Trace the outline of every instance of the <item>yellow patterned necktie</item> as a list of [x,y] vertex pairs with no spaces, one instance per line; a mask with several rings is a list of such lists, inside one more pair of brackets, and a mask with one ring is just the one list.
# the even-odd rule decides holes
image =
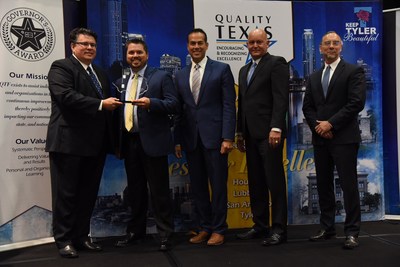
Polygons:
[[[133,129],[134,115],[133,116],[134,110],[134,105],[131,103],[126,103],[125,106],[125,126],[128,131],[130,131]],[[136,73],[133,78],[129,92],[128,102],[129,101],[131,101],[135,100],[138,83],[138,74]]]

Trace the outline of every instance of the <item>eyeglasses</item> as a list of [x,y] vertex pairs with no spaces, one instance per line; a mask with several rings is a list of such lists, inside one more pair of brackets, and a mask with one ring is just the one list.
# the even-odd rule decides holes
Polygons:
[[87,47],[92,46],[90,47],[96,48],[97,46],[97,44],[96,43],[82,42],[73,42],[76,44],[82,45],[83,47]]
[[334,46],[338,46],[342,43],[339,41],[326,41],[322,43],[324,44],[322,45],[328,46],[332,45]]

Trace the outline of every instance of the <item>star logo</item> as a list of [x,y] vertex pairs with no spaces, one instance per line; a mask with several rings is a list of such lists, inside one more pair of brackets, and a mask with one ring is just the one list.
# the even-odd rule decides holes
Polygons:
[[14,26],[16,25],[11,26],[11,33],[17,36],[17,42],[16,44],[20,49],[25,50],[29,47],[36,51],[41,50],[42,46],[40,42],[46,35],[44,30],[42,29],[35,28],[33,22],[31,18],[24,18],[23,21],[22,26]]
[[13,56],[26,61],[39,61],[47,57],[53,50],[55,46],[55,32],[49,20],[44,15],[37,11],[29,8],[17,8],[12,10],[11,10],[4,15],[0,23],[1,37],[4,45]]

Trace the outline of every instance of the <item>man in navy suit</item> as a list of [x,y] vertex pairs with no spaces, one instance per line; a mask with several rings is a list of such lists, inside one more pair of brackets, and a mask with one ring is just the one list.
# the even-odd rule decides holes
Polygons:
[[[173,152],[173,143],[169,115],[177,112],[178,108],[176,93],[171,75],[164,71],[153,68],[147,65],[149,55],[146,42],[141,39],[131,39],[126,42],[126,60],[132,70],[129,79],[124,82],[124,87],[128,89],[119,98],[127,101],[120,111],[119,136],[119,152],[124,161],[127,178],[129,204],[131,208],[131,218],[128,224],[125,237],[116,243],[116,247],[124,247],[144,237],[146,233],[146,227],[148,204],[148,184],[150,192],[150,197],[156,224],[160,237],[160,251],[168,250],[169,243],[168,239],[174,231],[172,202],[170,196],[168,162],[168,154]],[[132,86],[136,81],[136,88]]]
[[[235,98],[234,79],[229,65],[213,60],[205,56],[208,46],[206,33],[201,29],[194,29],[188,34],[187,47],[193,63],[175,74],[175,83],[182,111],[176,120],[175,131],[176,156],[180,159],[182,149],[186,152],[192,191],[200,229],[198,234],[190,239],[190,243],[199,243],[207,241],[208,246],[224,244],[224,234],[227,229],[227,200],[228,154],[233,148],[234,133],[236,120],[235,111]],[[208,190],[210,185],[212,193]]]
[[[287,239],[287,201],[286,180],[283,165],[283,156],[284,140],[286,136],[286,117],[288,108],[289,86],[289,71],[287,62],[283,57],[271,55],[267,52],[269,45],[266,32],[261,29],[255,29],[249,33],[247,44],[253,61],[242,67],[239,73],[239,85],[238,108],[237,141],[239,150],[246,153],[251,210],[253,215],[254,226],[249,231],[236,235],[240,239],[249,239],[259,237],[266,237],[262,244],[266,246],[284,243]],[[271,217],[269,213],[269,205],[271,201]],[[270,227],[270,216],[272,223]]]
[[[106,151],[114,153],[112,142],[111,111],[123,104],[117,99],[109,96],[109,82],[105,73],[92,63],[96,55],[97,34],[87,28],[76,28],[69,34],[72,57],[53,62],[48,75],[49,88],[52,102],[52,110],[48,127],[46,143],[46,149],[49,153],[52,194],[53,218],[53,235],[61,257],[74,258],[78,257],[77,249],[101,251],[100,245],[91,242],[88,236],[90,228],[90,221],[97,195],[106,156]],[[93,80],[89,74],[90,70],[94,74]]]
[[[346,217],[344,224],[344,230],[346,237],[343,248],[352,249],[359,245],[358,238],[361,221],[360,202],[357,178],[357,155],[361,139],[358,119],[358,115],[364,108],[366,96],[366,87],[364,71],[361,67],[347,63],[340,56],[343,44],[339,35],[334,32],[328,32],[322,38],[320,45],[320,51],[324,59],[324,67],[312,74],[309,79],[307,86],[303,104],[303,112],[312,132],[312,141],[314,149],[314,154],[320,210],[320,229],[316,235],[310,237],[311,241],[325,240],[335,236],[335,217],[336,205],[334,189],[334,172],[336,168],[343,194]],[[326,76],[326,90],[323,86],[324,76]]]

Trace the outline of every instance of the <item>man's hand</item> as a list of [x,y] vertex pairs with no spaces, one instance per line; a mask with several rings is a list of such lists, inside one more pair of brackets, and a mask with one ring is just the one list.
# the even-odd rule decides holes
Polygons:
[[246,150],[245,146],[245,142],[242,136],[238,136],[236,141],[237,147],[240,152],[245,152]]
[[279,146],[282,140],[281,139],[281,132],[273,131],[271,130],[269,134],[269,145],[273,148],[275,148]]
[[178,159],[182,158],[182,151],[181,146],[182,145],[179,144],[175,145],[175,155]]
[[220,153],[222,154],[226,154],[230,152],[233,148],[233,141],[228,140],[224,140],[221,144],[221,145]]
[[333,126],[327,121],[319,121],[317,120],[318,125],[315,128],[316,133],[322,136],[328,132],[332,130]]
[[333,134],[332,131],[329,131],[329,132],[321,134],[321,138],[322,137],[326,139],[332,139],[333,138]]
[[119,101],[120,100],[114,97],[110,97],[106,99],[103,99],[102,102],[102,108],[108,110],[112,111],[113,110],[122,105],[123,103]]
[[136,105],[141,108],[148,109],[150,108],[150,99],[146,97],[141,97],[143,98],[140,98],[131,102],[133,103],[131,104]]

